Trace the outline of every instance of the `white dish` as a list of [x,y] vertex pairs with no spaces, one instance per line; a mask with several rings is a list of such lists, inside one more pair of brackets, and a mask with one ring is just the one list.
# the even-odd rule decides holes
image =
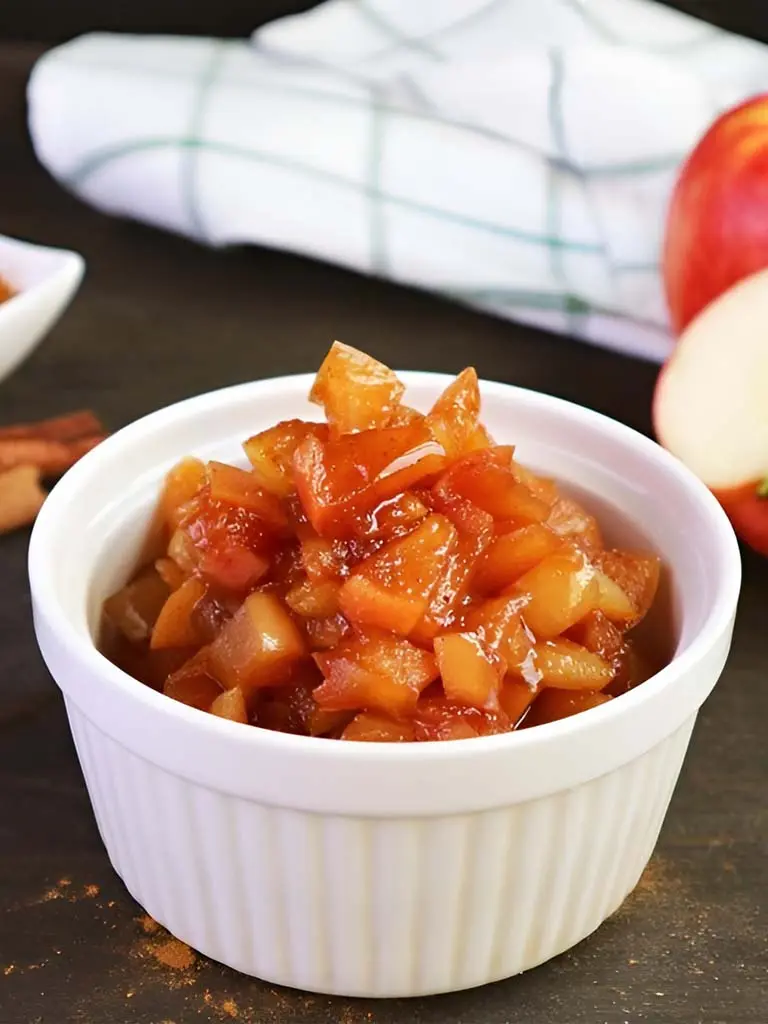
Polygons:
[[0,275],[16,293],[10,299],[0,303],[0,381],[8,376],[38,344],[64,311],[80,284],[85,266],[83,258],[76,252],[34,244],[5,236],[0,236]]
[[[668,667],[629,694],[573,718],[512,734],[445,743],[396,745],[351,743],[286,735],[227,722],[172,701],[127,677],[93,646],[102,601],[132,570],[162,475],[184,453],[239,460],[241,439],[284,418],[317,415],[305,400],[312,377],[302,376],[242,385],[188,400],[147,417],[112,436],[71,470],[47,499],[30,541],[30,574],[37,636],[44,658],[64,694],[71,727],[103,841],[116,870],[139,903],[177,936],[216,960],[269,981],[319,992],[367,996],[413,996],[472,987],[526,970],[568,949],[598,927],[633,889],[655,845],[700,706],[718,679],[729,649],[740,581],[740,558],[733,532],[718,504],[695,477],[656,444],[614,421],[557,399],[496,383],[483,383],[484,421],[499,442],[516,442],[521,460],[591,493],[604,521],[609,512],[624,542],[635,524],[672,569],[677,651]],[[440,374],[406,373],[408,404],[427,408],[449,380]]]

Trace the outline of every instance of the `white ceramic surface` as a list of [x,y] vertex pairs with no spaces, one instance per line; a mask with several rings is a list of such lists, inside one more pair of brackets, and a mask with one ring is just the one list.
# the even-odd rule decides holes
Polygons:
[[[740,581],[739,552],[731,528],[715,500],[689,472],[651,441],[597,414],[543,395],[483,382],[484,420],[498,441],[516,443],[521,460],[587,492],[619,541],[641,540],[657,549],[671,568],[677,648],[669,666],[626,696],[569,719],[513,734],[449,743],[397,745],[345,743],[273,733],[217,719],[177,703],[135,682],[104,659],[92,645],[102,599],[131,571],[162,474],[183,453],[240,460],[240,440],[284,417],[318,415],[305,401],[310,376],[251,383],[193,399],[147,417],[113,436],[75,466],[54,489],[37,521],[30,546],[30,572],[37,637],[46,662],[64,694],[72,730],[101,834],[113,865],[137,900],[176,935],[211,957],[272,982],[323,992],[373,996],[407,996],[461,989],[516,974],[567,949],[598,927],[633,888],[651,854],[686,751],[698,709],[717,681],[728,652]],[[404,374],[410,403],[425,409],[448,381],[437,374]]]
[[0,305],[0,380],[8,376],[37,345],[57,320],[71,300],[81,281],[85,266],[83,258],[76,252],[38,245],[0,235],[0,275],[17,293]]

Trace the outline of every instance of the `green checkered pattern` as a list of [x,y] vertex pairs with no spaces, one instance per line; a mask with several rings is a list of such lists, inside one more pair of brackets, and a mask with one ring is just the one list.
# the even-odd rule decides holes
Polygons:
[[[600,189],[644,189],[644,182],[661,176],[670,181],[687,148],[649,152],[648,157],[591,161],[574,153],[567,113],[572,56],[564,45],[541,51],[547,64],[546,147],[498,128],[486,120],[435,103],[429,89],[432,74],[467,73],[451,48],[466,33],[475,33],[514,5],[515,0],[487,0],[464,4],[464,14],[419,34],[394,18],[387,0],[330,0],[366,39],[365,52],[344,59],[294,52],[279,43],[279,24],[257,34],[253,46],[240,41],[197,40],[186,59],[185,41],[168,39],[168,62],[132,39],[123,52],[117,39],[86,39],[53,51],[42,60],[48,76],[89,78],[95,86],[134,77],[162,97],[183,94],[186,113],[161,130],[113,132],[91,127],[89,144],[74,154],[67,167],[51,167],[71,190],[114,212],[132,213],[124,194],[104,198],[105,183],[118,168],[124,182],[126,165],[165,153],[179,158],[175,183],[183,212],[177,228],[206,243],[225,244],[209,208],[210,183],[203,189],[211,158],[252,169],[254,190],[260,189],[260,174],[281,173],[298,196],[321,184],[325,195],[362,198],[366,221],[367,255],[338,255],[330,245],[326,256],[375,274],[438,290],[460,301],[513,318],[518,317],[589,338],[594,318],[623,319],[663,335],[664,322],[622,298],[625,279],[645,279],[658,290],[656,251],[649,251],[645,259],[617,259],[609,234],[601,231]],[[453,197],[450,205],[391,181],[387,171],[395,140],[404,128],[422,138],[448,139],[456,151],[481,144],[537,161],[546,184],[546,204],[539,228],[511,222],[507,211],[500,209],[497,217],[482,217]],[[261,147],[244,131],[242,142],[210,131],[211,118],[235,104],[242,118],[287,98],[300,105],[309,140],[316,116],[326,125],[336,112],[353,111],[365,117],[363,176],[316,159],[317,139],[300,156],[271,138]],[[496,266],[485,284],[477,275],[438,278],[402,268],[402,247],[393,236],[393,215],[410,215],[444,233],[456,229],[456,247],[468,232],[495,245],[513,247],[508,282]],[[601,8],[582,0],[540,0],[580,23],[582,32],[603,47],[626,45],[615,20],[601,19]],[[643,51],[693,61],[723,34],[703,25],[685,42],[645,44]],[[546,255],[547,273],[514,273],[527,248],[535,265]],[[574,195],[591,216],[591,231],[578,231],[572,212]],[[586,260],[605,285],[584,288],[582,260]],[[323,240],[307,239],[307,252],[324,255]],[[483,180],[467,182],[467,190],[483,190]],[[330,136],[325,143],[330,152],[339,140]],[[303,18],[324,16],[322,7]],[[427,172],[439,178],[439,162]],[[262,242],[257,230],[249,241]],[[611,0],[634,5],[638,0]]]

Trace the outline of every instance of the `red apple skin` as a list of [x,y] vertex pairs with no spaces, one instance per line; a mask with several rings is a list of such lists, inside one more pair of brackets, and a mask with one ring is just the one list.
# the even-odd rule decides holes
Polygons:
[[737,535],[753,549],[763,555],[768,557],[768,496],[761,496],[761,482],[756,480],[737,488],[713,492],[720,502],[731,522]]
[[663,275],[673,329],[677,335],[706,306],[721,293],[746,276],[768,266],[768,94],[761,94],[726,112],[715,121],[687,159],[674,188],[668,213],[662,263]]

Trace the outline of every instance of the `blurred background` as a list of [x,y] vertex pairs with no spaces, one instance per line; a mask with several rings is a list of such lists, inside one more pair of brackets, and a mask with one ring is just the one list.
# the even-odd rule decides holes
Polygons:
[[[17,39],[61,41],[83,32],[97,30],[140,32],[171,32],[228,36],[245,36],[260,24],[279,16],[307,10],[315,4],[296,0],[232,0],[214,4],[206,0],[113,0],[109,4],[97,0],[7,0],[0,10],[0,35]],[[764,0],[678,0],[666,4],[734,31],[768,41],[768,17]]]

